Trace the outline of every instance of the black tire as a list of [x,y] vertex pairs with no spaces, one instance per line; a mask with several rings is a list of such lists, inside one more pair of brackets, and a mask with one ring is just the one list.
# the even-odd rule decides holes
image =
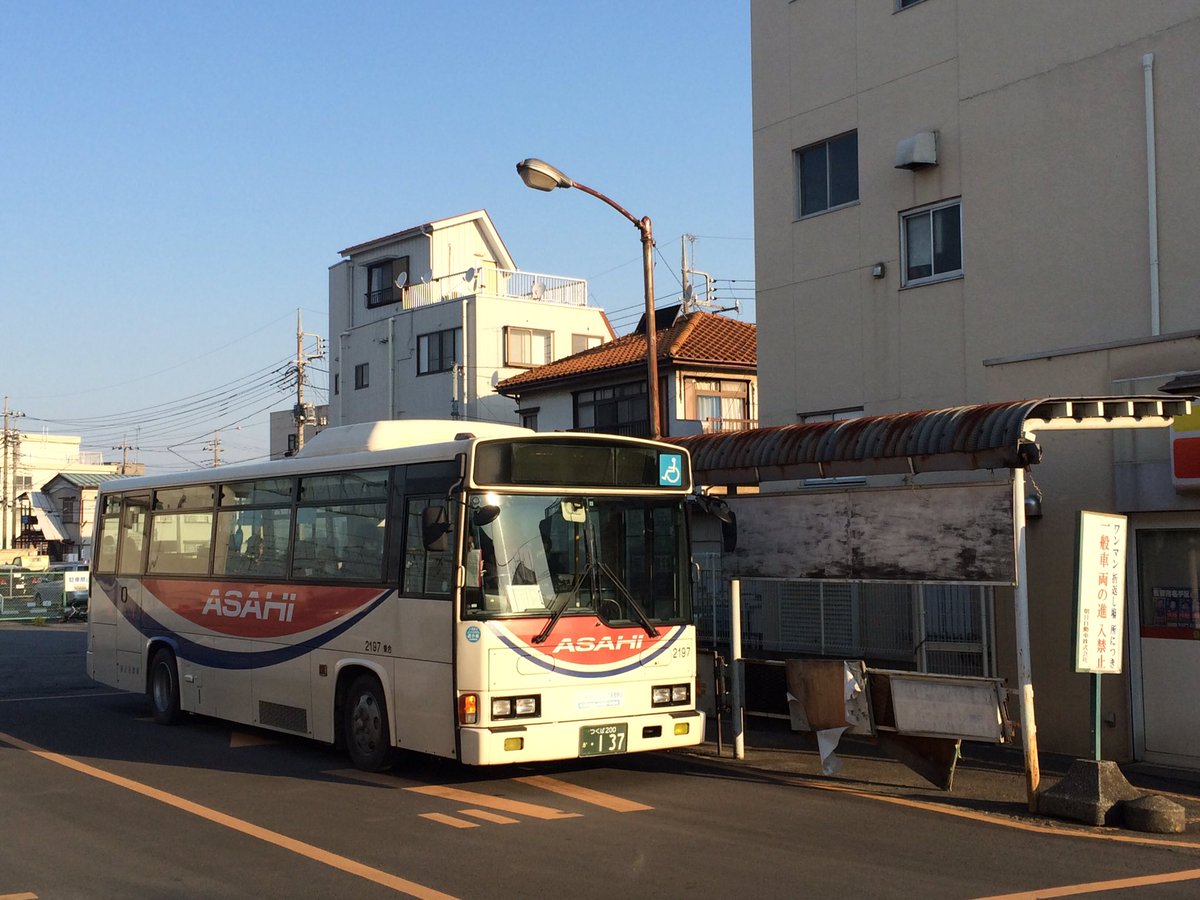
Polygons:
[[390,731],[385,698],[378,680],[373,675],[363,673],[354,678],[349,687],[343,705],[343,735],[349,756],[354,766],[362,771],[377,772],[390,768],[392,757],[390,741]]
[[180,702],[178,671],[174,653],[169,648],[161,648],[154,653],[151,663],[149,677],[147,684],[147,695],[154,719],[158,724],[171,725],[177,724],[182,717]]

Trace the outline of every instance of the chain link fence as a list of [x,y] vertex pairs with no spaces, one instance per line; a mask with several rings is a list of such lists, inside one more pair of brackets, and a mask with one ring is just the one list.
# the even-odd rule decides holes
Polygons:
[[36,571],[19,567],[5,566],[0,568],[0,621],[24,622],[81,619],[86,618],[88,587],[86,571]]

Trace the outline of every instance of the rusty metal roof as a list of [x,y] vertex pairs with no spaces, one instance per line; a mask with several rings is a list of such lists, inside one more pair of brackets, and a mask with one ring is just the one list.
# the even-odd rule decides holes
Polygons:
[[1190,412],[1192,398],[1155,395],[1119,397],[1047,398],[919,411],[830,422],[794,424],[741,431],[667,438],[691,452],[694,480],[701,485],[737,485],[804,478],[873,475],[1026,467],[1041,460],[1041,451],[1034,439],[1037,431],[1166,427],[1174,416]]

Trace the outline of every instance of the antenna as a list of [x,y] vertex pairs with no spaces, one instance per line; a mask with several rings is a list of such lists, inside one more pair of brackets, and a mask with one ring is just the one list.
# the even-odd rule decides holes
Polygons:
[[475,278],[476,274],[476,269],[473,267],[469,267],[463,274],[464,281],[469,282],[473,282]]
[[407,271],[402,271],[396,278],[394,283],[396,288],[402,290],[407,283],[408,275]]

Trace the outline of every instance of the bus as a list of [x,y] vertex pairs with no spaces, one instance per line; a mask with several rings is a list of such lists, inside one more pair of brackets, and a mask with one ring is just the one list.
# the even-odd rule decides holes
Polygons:
[[695,567],[690,563],[686,502],[692,487],[689,455],[682,448],[642,439],[583,433],[536,433],[516,426],[462,421],[405,420],[329,427],[289,459],[113,480],[100,486],[88,629],[87,665],[90,677],[105,685],[146,694],[155,720],[168,725],[195,713],[344,746],[354,766],[371,772],[389,767],[395,747],[481,765],[569,759],[688,746],[703,741],[705,716],[696,706],[696,638],[691,606]]

